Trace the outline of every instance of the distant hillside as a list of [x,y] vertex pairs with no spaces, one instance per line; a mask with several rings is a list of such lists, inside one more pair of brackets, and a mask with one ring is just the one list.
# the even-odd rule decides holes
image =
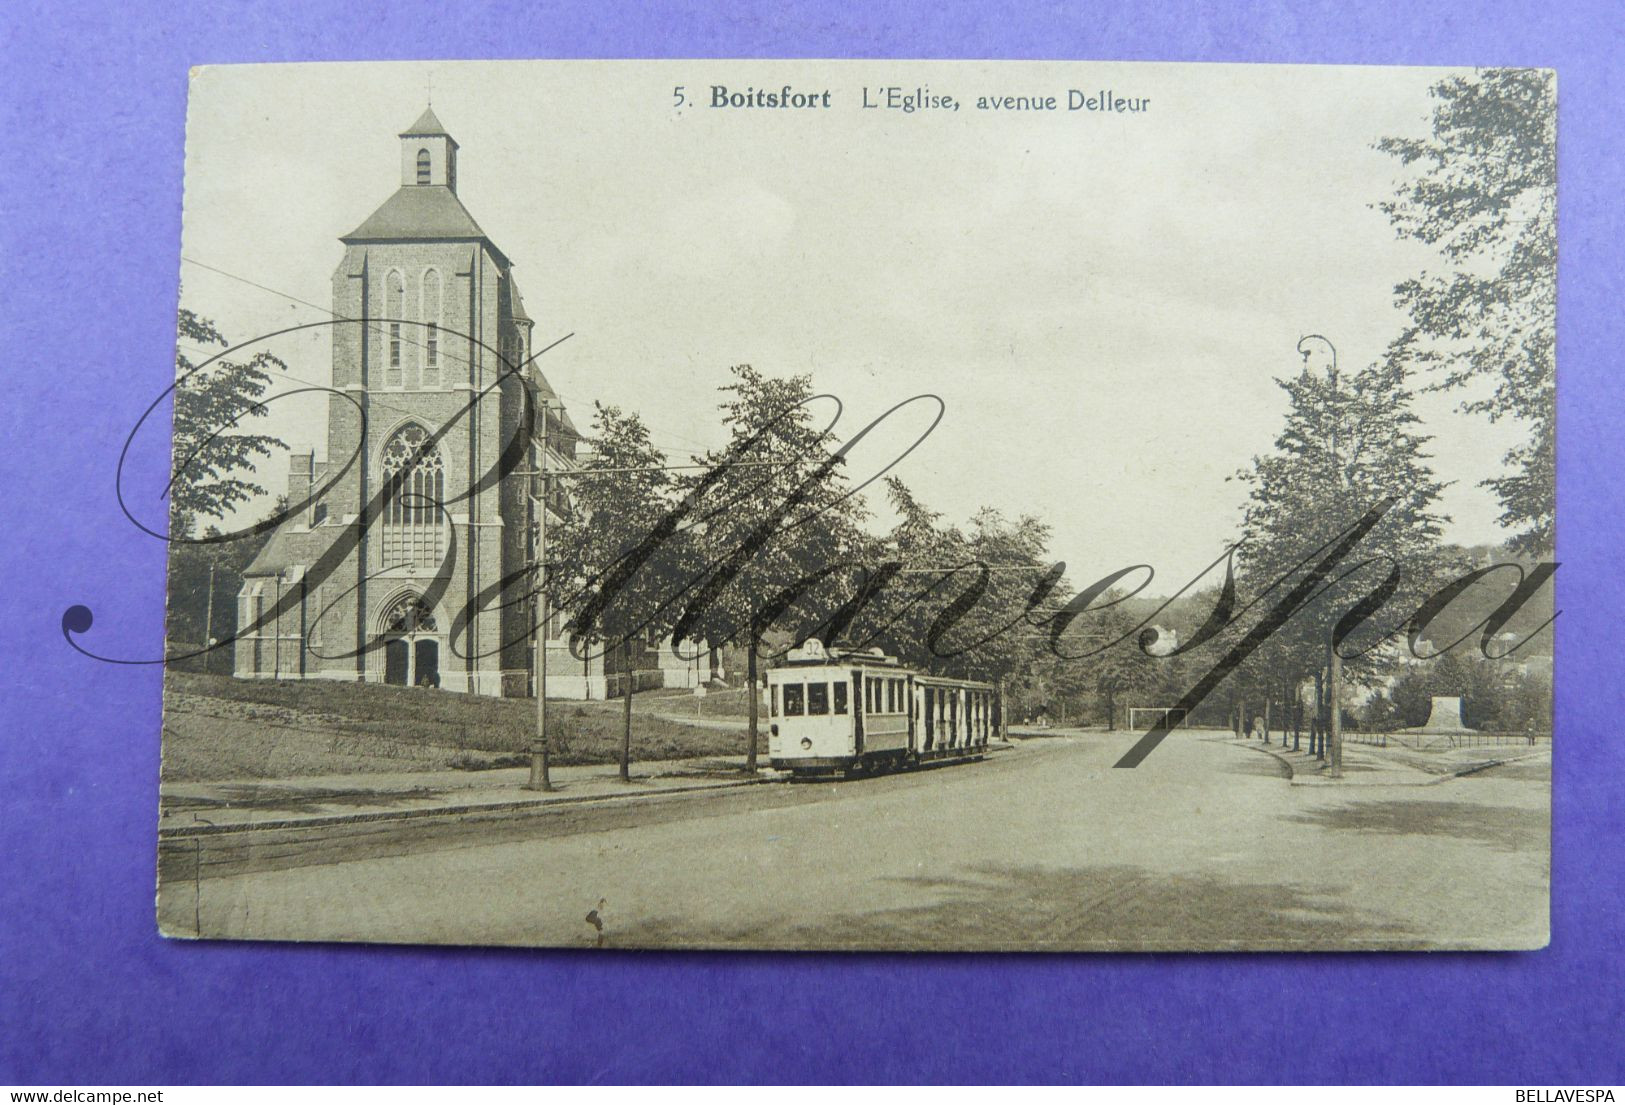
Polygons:
[[[1432,623],[1423,639],[1430,650],[1472,633],[1460,648],[1477,650],[1480,633],[1472,628],[1493,613],[1511,594],[1517,582],[1516,574],[1506,569],[1489,576],[1464,593]],[[1219,590],[1217,585],[1189,593],[1174,600],[1164,612],[1157,614],[1167,597],[1136,596],[1124,601],[1120,608],[1138,621],[1153,619],[1155,623],[1177,630],[1182,641],[1203,624],[1215,606]],[[1501,631],[1523,638],[1553,616],[1555,576]],[[1518,563],[1527,572],[1535,566],[1536,559],[1515,555],[1504,546],[1482,545],[1456,549],[1464,562],[1478,569],[1492,564]],[[1547,625],[1516,651],[1517,659],[1553,656],[1553,627]]]

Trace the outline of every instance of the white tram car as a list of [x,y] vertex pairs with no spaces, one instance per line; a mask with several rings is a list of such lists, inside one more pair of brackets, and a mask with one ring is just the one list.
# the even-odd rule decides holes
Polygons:
[[789,653],[784,665],[768,672],[769,718],[769,761],[774,768],[807,774],[845,772],[908,766],[925,761],[981,758],[998,731],[1000,706],[994,688],[986,683],[930,676],[908,669],[876,649],[861,651],[828,650],[814,638]]

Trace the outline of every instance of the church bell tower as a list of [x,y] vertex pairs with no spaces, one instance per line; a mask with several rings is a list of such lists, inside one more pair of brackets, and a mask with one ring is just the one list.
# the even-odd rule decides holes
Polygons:
[[458,146],[429,106],[411,127],[401,133],[401,187],[426,186],[445,187],[456,193],[456,159]]

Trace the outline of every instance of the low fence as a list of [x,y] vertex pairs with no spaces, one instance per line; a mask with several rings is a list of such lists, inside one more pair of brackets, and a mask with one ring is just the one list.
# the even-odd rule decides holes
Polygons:
[[[664,673],[660,668],[637,669],[633,674],[634,678],[633,689],[635,693],[640,691],[663,688],[664,684]],[[605,699],[622,698],[625,693],[625,673],[613,673],[605,676]]]
[[1431,733],[1387,732],[1344,730],[1344,739],[1353,743],[1385,747],[1391,744],[1419,751],[1429,751],[1473,747],[1534,746],[1551,743],[1551,733],[1517,734],[1512,733],[1472,732],[1451,734]]
[[[1346,724],[1342,731],[1343,739],[1349,743],[1381,747],[1392,745],[1418,751],[1441,751],[1460,748],[1551,745],[1552,737],[1550,732],[1538,732],[1532,735],[1523,733],[1469,732],[1453,734],[1366,730]],[[1291,729],[1284,732],[1272,725],[1268,738],[1272,743],[1279,740],[1284,747],[1295,743]],[[1298,734],[1296,743],[1307,748],[1311,732],[1305,726]],[[1249,739],[1259,740],[1262,736],[1255,730]],[[1245,734],[1235,733],[1239,739]]]

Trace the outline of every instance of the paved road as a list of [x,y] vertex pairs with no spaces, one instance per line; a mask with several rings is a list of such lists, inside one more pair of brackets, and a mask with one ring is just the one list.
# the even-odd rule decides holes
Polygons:
[[315,844],[294,840],[205,859],[196,902],[190,871],[169,867],[161,911],[168,932],[190,934],[195,913],[209,936],[592,946],[597,934],[583,919],[603,899],[604,935],[610,946],[1015,949],[1540,947],[1547,941],[1549,760],[1529,761],[1429,787],[1291,787],[1273,758],[1216,737],[1172,736],[1134,771],[1110,768],[1134,737],[1097,735],[1034,741],[976,764],[854,782],[771,785],[603,808],[577,808],[520,820],[402,828],[371,826]]

